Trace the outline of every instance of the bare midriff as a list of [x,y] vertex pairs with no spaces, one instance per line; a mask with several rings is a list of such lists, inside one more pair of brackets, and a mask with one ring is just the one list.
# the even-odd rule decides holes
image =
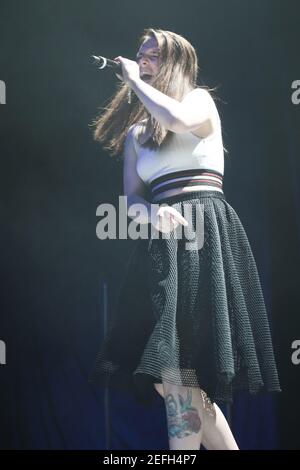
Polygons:
[[186,187],[175,188],[167,190],[166,190],[153,197],[153,202],[157,202],[161,199],[175,195],[176,195],[189,192],[202,191],[216,191],[221,192],[223,193],[222,189],[218,188],[214,186],[208,186],[198,185],[200,186]]

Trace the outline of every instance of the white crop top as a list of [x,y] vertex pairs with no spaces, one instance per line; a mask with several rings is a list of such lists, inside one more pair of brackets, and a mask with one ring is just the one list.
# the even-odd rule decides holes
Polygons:
[[164,175],[178,171],[185,170],[198,170],[203,169],[214,170],[222,175],[224,174],[224,155],[221,126],[212,134],[206,138],[202,138],[195,135],[190,132],[182,133],[174,133],[167,147],[163,149],[151,149],[142,147],[139,143],[137,139],[140,123],[134,126],[133,132],[135,149],[137,154],[137,159],[136,170],[141,179],[148,185],[155,179]]

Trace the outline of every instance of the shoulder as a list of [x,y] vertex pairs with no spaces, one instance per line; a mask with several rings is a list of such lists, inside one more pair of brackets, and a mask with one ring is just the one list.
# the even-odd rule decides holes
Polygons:
[[131,125],[128,130],[127,135],[127,136],[129,135],[131,137],[136,138],[141,129],[145,127],[145,123],[144,125],[145,120],[138,122]]
[[197,87],[187,93],[184,97],[181,102],[182,107],[188,109],[204,109],[212,116],[219,114],[213,98],[208,90],[204,88]]
[[174,122],[174,131],[180,133],[191,132],[201,138],[206,138],[214,135],[218,132],[220,125],[220,120],[217,108],[211,95],[206,88],[196,87],[188,92],[180,103]]
[[215,124],[220,124],[220,116],[214,99],[210,92],[205,88],[199,87],[195,88],[187,94],[183,101],[193,104],[196,109],[201,105],[202,107],[206,109],[214,123]]
[[131,137],[134,136],[136,127],[136,124],[132,124],[129,128],[127,132],[127,137]]
[[141,144],[147,139],[149,135],[149,130],[147,133],[147,127],[146,122],[147,124],[147,119],[144,119],[140,121],[131,125],[128,131],[129,138],[134,141],[134,142],[137,147]]
[[129,128],[127,132],[126,139],[127,143],[129,141],[136,141],[137,137],[138,128],[138,124],[132,124]]
[[213,98],[210,93],[206,88],[196,87],[187,93],[183,99],[182,102],[194,102],[198,103],[200,101],[205,104],[209,104],[214,107],[215,107],[215,103]]
[[207,97],[205,96],[210,96],[210,94],[206,88],[201,87],[197,87],[193,89],[187,94],[189,94],[193,93],[194,94],[198,94],[200,96]]

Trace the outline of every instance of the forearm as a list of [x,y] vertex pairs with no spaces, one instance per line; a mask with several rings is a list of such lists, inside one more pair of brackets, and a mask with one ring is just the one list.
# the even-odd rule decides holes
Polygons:
[[144,105],[151,115],[163,126],[172,131],[174,122],[175,116],[178,116],[178,108],[180,104],[178,101],[166,95],[139,78],[130,81],[130,86]]

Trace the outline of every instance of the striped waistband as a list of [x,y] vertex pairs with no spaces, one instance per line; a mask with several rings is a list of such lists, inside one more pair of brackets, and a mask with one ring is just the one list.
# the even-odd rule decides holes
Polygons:
[[187,169],[166,174],[154,179],[150,183],[150,189],[152,197],[157,195],[167,190],[177,188],[188,186],[213,186],[222,189],[223,185],[223,175],[215,170],[205,169]]

